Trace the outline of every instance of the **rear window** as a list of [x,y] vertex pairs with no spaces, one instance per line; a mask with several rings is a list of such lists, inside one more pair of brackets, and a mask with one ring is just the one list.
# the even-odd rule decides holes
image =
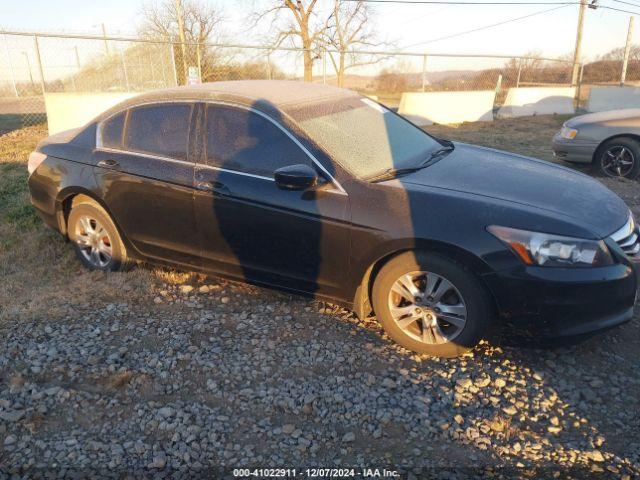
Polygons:
[[103,123],[100,130],[102,146],[112,148],[122,148],[122,138],[125,115],[126,111],[119,114],[112,117]]
[[138,107],[130,110],[127,122],[124,145],[126,149],[139,152],[184,160],[187,158],[189,126],[190,122],[191,104],[163,104]]

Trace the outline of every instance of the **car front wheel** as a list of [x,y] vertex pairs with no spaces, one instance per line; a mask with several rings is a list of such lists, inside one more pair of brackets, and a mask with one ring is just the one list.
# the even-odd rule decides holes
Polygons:
[[372,299],[376,316],[387,334],[399,344],[413,351],[441,357],[455,357],[474,347],[488,331],[491,312],[488,295],[473,274],[461,265],[440,255],[420,252],[407,252],[392,259],[381,269],[374,282]]
[[636,140],[629,138],[617,138],[606,142],[599,150],[599,155],[597,159],[599,169],[602,174],[609,177],[622,177],[631,179],[635,179],[640,172],[640,145]]
[[106,211],[96,202],[88,198],[80,198],[73,203],[68,220],[68,236],[74,247],[77,256],[86,267],[92,270],[115,271],[125,269],[128,264],[125,247],[113,222]]

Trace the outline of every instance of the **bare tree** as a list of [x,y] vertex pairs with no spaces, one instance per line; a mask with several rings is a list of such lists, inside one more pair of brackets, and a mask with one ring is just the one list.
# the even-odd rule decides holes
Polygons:
[[329,51],[329,56],[336,72],[339,87],[344,86],[344,79],[346,70],[353,67],[379,62],[383,57],[372,55],[364,55],[357,53],[355,49],[365,47],[379,47],[385,42],[377,41],[373,28],[373,13],[368,4],[362,1],[353,2],[341,0],[334,0],[334,7],[326,22],[325,31],[325,41],[334,51]]
[[[139,30],[142,37],[172,41],[180,37],[179,18],[183,19],[184,40],[187,44],[181,43],[180,48],[174,45],[174,54],[184,67],[181,77],[186,75],[187,65],[196,60],[202,77],[206,78],[213,68],[212,62],[217,56],[213,50],[204,44],[219,41],[222,34],[220,27],[223,20],[223,14],[206,1],[186,0],[179,2],[172,0],[162,0],[143,4],[142,13],[144,20]],[[179,15],[179,6],[182,10],[182,16]],[[185,82],[183,77],[180,83]]]
[[[223,19],[222,13],[205,1],[182,0],[182,4],[184,23],[185,41],[196,43],[204,43],[215,40],[216,34]],[[177,38],[179,34],[179,28],[177,4],[174,0],[165,0],[158,2],[151,2],[143,5],[142,12],[144,20],[139,33],[148,38],[160,38],[164,39]]]
[[514,84],[519,85],[520,82],[533,81],[536,77],[536,73],[539,73],[543,66],[543,60],[535,58],[540,56],[540,52],[534,51],[525,52],[525,58],[512,58],[505,63],[506,75],[509,79],[513,79]]
[[318,22],[316,12],[317,0],[275,0],[269,8],[257,14],[256,23],[267,17],[271,17],[271,28],[277,31],[276,38],[270,43],[274,49],[287,39],[299,40],[303,49],[304,81],[312,81],[313,62],[318,58],[317,49],[322,40],[324,32],[324,23]]

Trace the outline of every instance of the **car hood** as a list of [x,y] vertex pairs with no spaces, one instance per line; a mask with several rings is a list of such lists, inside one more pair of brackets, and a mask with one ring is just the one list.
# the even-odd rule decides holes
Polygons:
[[625,121],[640,120],[640,109],[634,108],[628,109],[618,109],[586,114],[575,117],[564,123],[568,126],[572,128],[587,124],[602,123],[607,123],[619,121]]
[[619,197],[599,182],[588,176],[567,168],[544,161],[487,148],[455,143],[456,148],[433,165],[402,177],[399,181],[409,189],[413,186],[426,186],[488,197],[548,211],[561,216],[570,217],[599,237],[606,237],[627,222],[629,209]]

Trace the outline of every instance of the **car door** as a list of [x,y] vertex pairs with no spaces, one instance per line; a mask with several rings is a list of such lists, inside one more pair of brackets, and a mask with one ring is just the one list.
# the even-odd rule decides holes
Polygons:
[[[280,285],[303,291],[332,295],[338,291],[348,271],[350,229],[348,196],[319,166],[298,140],[275,120],[258,111],[244,107],[218,104],[206,104],[203,122],[204,130],[203,153],[195,171],[195,211],[201,238],[203,259],[207,266],[249,279]],[[274,180],[274,171],[282,166],[305,164],[313,167],[323,178],[324,186],[306,191],[280,190]]]
[[104,121],[98,128],[97,148],[94,153],[97,163],[95,175],[103,190],[103,196],[116,222],[133,245],[142,255],[189,265],[199,265],[200,250],[193,208],[193,186],[194,164],[190,157],[189,147],[196,104],[185,102],[166,102],[133,107]]

